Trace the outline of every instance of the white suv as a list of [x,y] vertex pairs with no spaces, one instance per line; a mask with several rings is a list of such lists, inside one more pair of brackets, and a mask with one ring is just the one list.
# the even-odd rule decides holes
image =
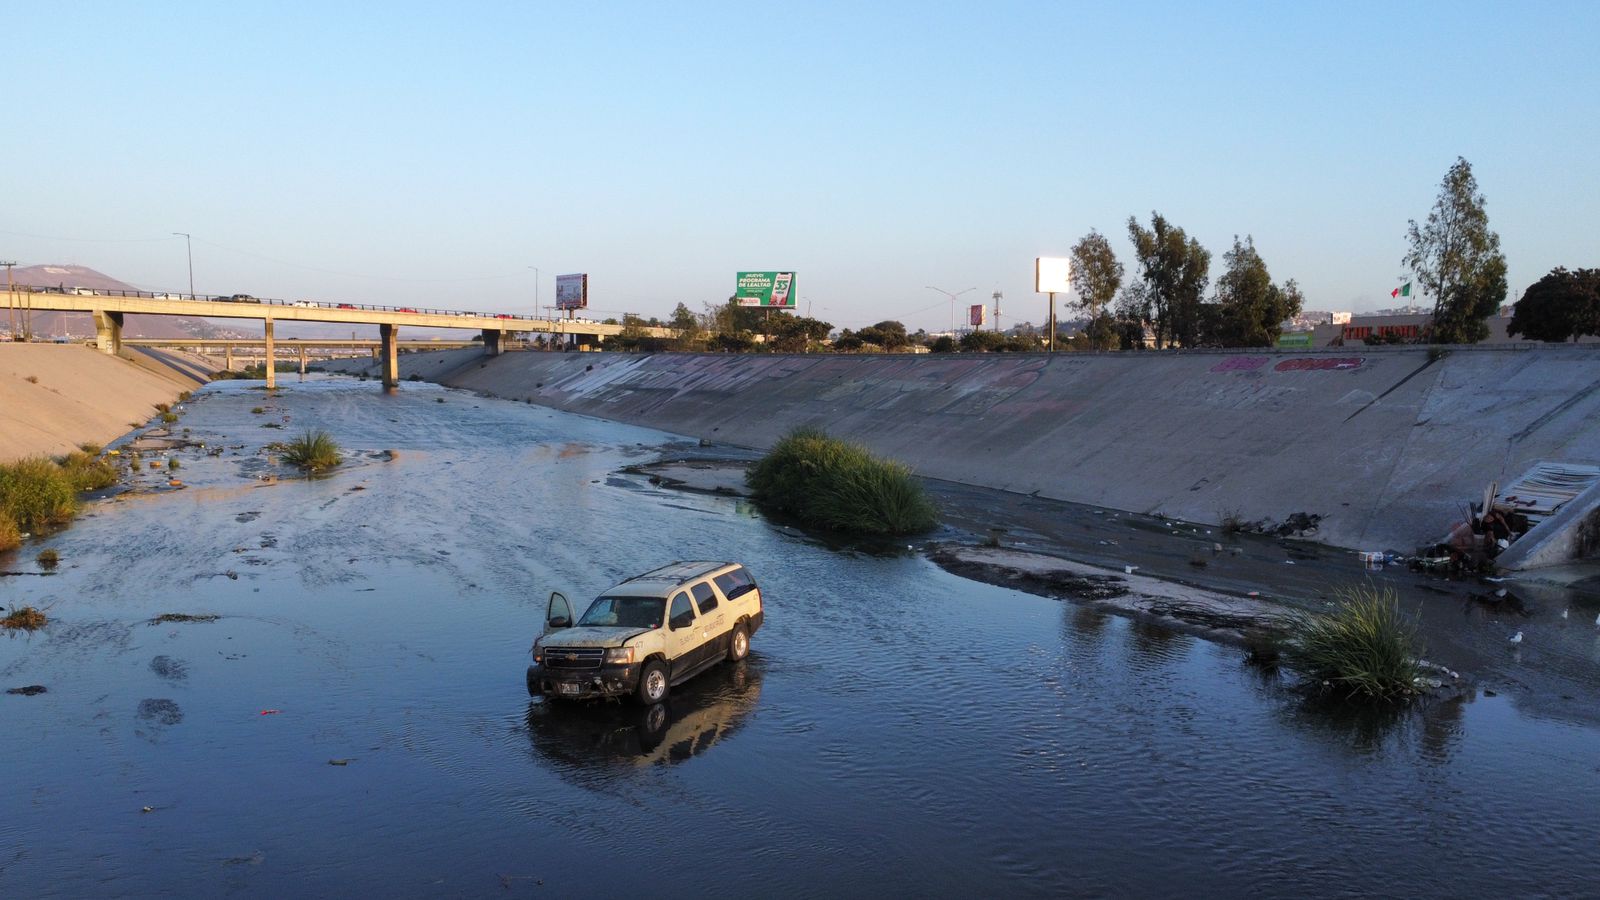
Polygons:
[[528,693],[564,699],[580,699],[632,695],[644,705],[663,701],[671,687],[724,660],[739,661],[749,653],[749,638],[762,626],[764,614],[760,590],[744,567],[734,562],[676,562],[632,578],[601,594],[574,625],[571,605],[561,593],[552,593],[543,632],[531,648],[533,663],[527,670]]

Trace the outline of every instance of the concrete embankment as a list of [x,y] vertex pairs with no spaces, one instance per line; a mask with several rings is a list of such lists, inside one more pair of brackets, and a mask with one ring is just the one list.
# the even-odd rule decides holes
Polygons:
[[[1323,516],[1314,539],[1343,547],[1409,549],[1438,538],[1491,479],[1505,483],[1539,460],[1600,462],[1600,353],[1591,348],[1556,346],[1506,349],[1348,348],[1339,351],[945,356],[747,356],[706,354],[512,353],[489,359],[472,350],[403,355],[401,374],[579,413],[762,449],[796,426],[816,425],[908,463],[924,476],[1213,524],[1227,518],[1280,521],[1298,511]],[[330,371],[363,372],[372,364],[355,359],[328,365]]]
[[132,424],[145,422],[153,413],[155,403],[173,402],[180,393],[199,387],[214,371],[196,356],[162,352],[129,352],[125,358],[107,355],[85,346],[30,343],[0,343],[0,462],[38,454],[56,455],[66,453],[85,441],[104,444],[127,432]]

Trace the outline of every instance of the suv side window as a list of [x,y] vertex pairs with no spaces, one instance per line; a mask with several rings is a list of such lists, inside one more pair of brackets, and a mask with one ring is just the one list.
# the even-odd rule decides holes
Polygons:
[[742,566],[731,571],[718,576],[713,579],[726,598],[731,601],[755,588],[754,581]]
[[702,616],[707,615],[716,609],[718,603],[710,584],[705,582],[700,582],[691,587],[697,605]]
[[670,628],[681,628],[692,624],[695,618],[695,613],[687,594],[679,591],[672,599],[668,623]]

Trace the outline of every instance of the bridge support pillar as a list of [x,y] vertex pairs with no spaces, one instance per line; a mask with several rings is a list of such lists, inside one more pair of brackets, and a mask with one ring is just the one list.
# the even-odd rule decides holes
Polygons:
[[299,376],[303,379],[306,373],[307,359],[307,353],[306,349],[303,345],[298,348],[299,352]]
[[96,329],[98,348],[104,353],[114,355],[120,353],[122,346],[122,330],[124,319],[124,313],[98,310],[92,310],[92,316]]
[[265,356],[264,361],[266,386],[269,390],[275,388],[275,380],[276,362],[275,351],[274,322],[269,318],[264,320],[264,346]]
[[495,329],[483,329],[482,334],[482,343],[485,355],[492,357],[500,355],[502,351],[501,343],[504,335],[502,331]]
[[398,347],[397,338],[398,326],[391,324],[380,324],[380,339],[382,384],[386,387],[397,387],[399,382],[398,365]]
[[225,347],[225,371],[232,372],[234,366],[233,345],[228,343]]

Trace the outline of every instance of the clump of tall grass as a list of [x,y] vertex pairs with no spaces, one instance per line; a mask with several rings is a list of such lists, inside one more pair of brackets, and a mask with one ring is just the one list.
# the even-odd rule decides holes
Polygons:
[[53,548],[47,548],[39,552],[36,556],[36,562],[40,567],[48,570],[56,568],[59,563],[59,552]]
[[21,533],[16,523],[4,509],[0,509],[0,553],[15,549],[21,545]]
[[118,476],[115,467],[105,458],[98,455],[98,450],[91,452],[86,448],[94,445],[85,445],[84,449],[77,450],[58,458],[54,461],[67,475],[72,484],[74,490],[80,492],[101,489],[115,484]]
[[305,470],[314,472],[337,466],[341,460],[339,446],[326,431],[317,430],[308,432],[286,443],[282,456],[286,462]]
[[830,437],[819,429],[801,428],[784,437],[746,475],[756,502],[790,513],[808,525],[830,530],[871,534],[907,534],[930,530],[937,523],[937,510],[907,465],[876,457],[861,446]]
[[1421,652],[1415,626],[1400,612],[1397,592],[1370,584],[1340,589],[1334,593],[1339,606],[1332,612],[1299,616],[1283,649],[1288,662],[1330,693],[1365,699],[1397,699],[1415,692],[1421,672],[1418,662]]
[[7,517],[22,531],[37,532],[66,524],[77,511],[76,489],[67,471],[47,457],[30,457],[0,466],[0,515]]

